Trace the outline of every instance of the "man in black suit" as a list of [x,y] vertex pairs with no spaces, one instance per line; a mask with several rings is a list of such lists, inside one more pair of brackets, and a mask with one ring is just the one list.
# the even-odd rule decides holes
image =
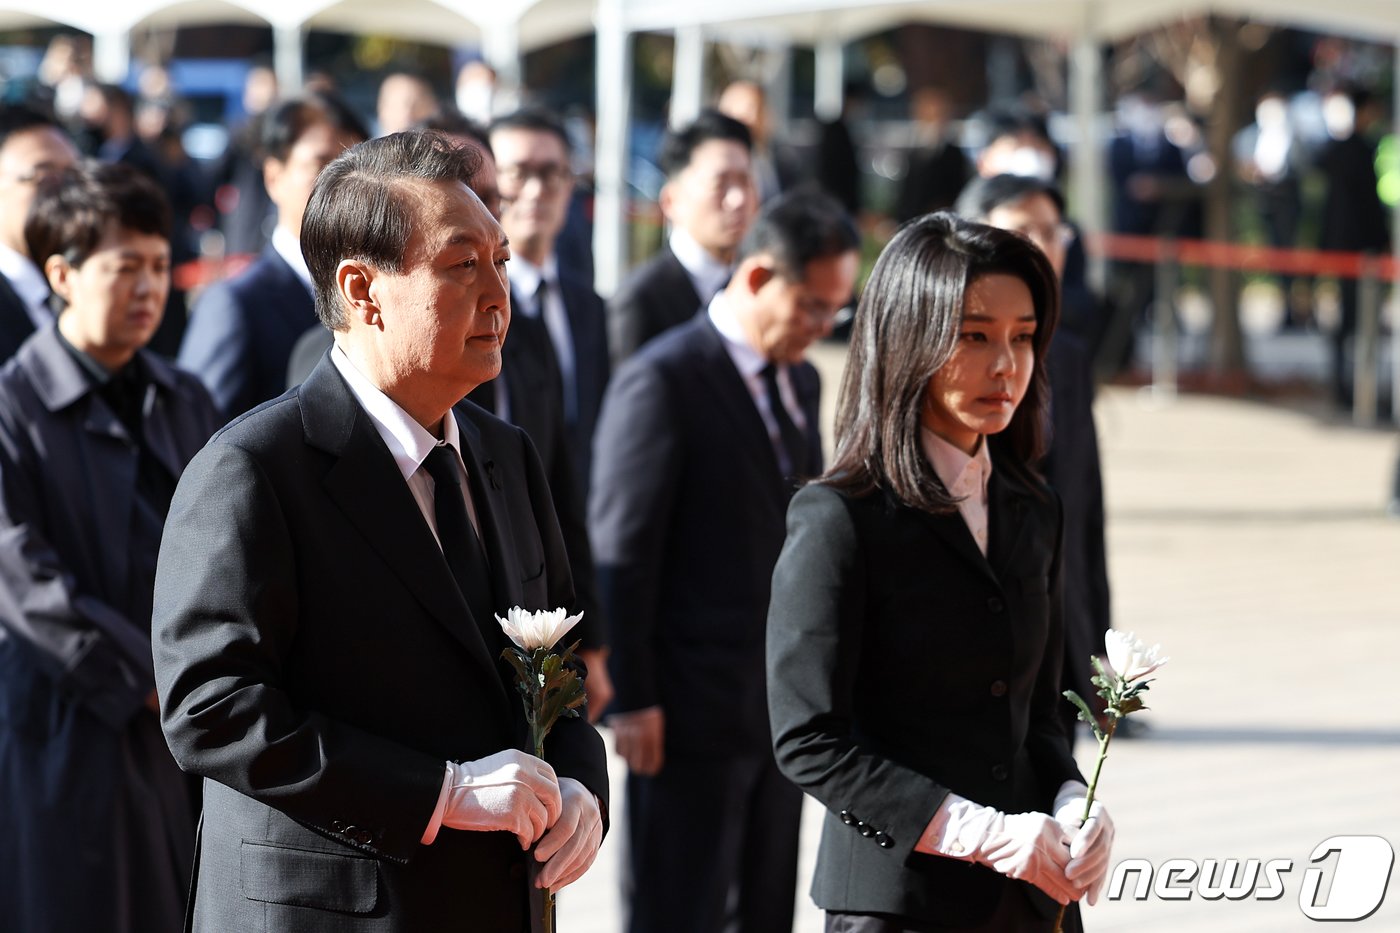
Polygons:
[[303,214],[318,172],[345,149],[368,137],[358,117],[342,102],[332,96],[316,94],[283,103],[264,120],[264,182],[277,212],[277,224],[270,241],[256,261],[238,276],[210,287],[196,302],[178,356],[179,365],[200,377],[228,419],[282,393],[293,344],[315,322],[311,281],[299,244]]
[[731,930],[774,933],[791,928],[801,794],[776,771],[767,724],[764,667],[764,632],[771,573],[783,542],[785,507],[798,479],[821,472],[818,376],[803,355],[852,296],[860,241],[851,220],[830,197],[809,192],[785,195],[771,201],[744,242],[735,276],[699,315],[650,343],[621,366],[609,386],[597,437],[589,519],[611,636],[616,748],[628,763],[630,933]]
[[335,334],[335,347],[302,386],[234,421],[194,459],[178,487],[160,552],[153,643],[165,735],[181,767],[206,778],[203,826],[191,908],[195,930],[411,931],[462,928],[523,933],[529,923],[527,863],[538,865],[537,887],[562,888],[586,871],[601,840],[607,788],[602,740],[583,718],[561,720],[547,740],[547,762],[519,751],[528,733],[494,616],[515,605],[534,610],[575,606],[572,581],[542,469],[524,432],[459,399],[499,372],[501,339],[509,323],[505,235],[467,185],[475,156],[435,134],[406,132],[360,144],[325,167],[307,205],[302,244],[316,289],[317,313]]
[[490,135],[502,204],[501,223],[512,243],[510,275],[514,312],[542,321],[548,332],[562,378],[565,421],[568,430],[569,452],[575,466],[580,489],[587,490],[591,468],[591,446],[609,370],[605,307],[589,282],[561,263],[554,247],[565,224],[574,186],[571,165],[571,145],[562,123],[546,110],[524,110],[502,117],[492,124]]
[[613,362],[620,362],[649,340],[669,328],[687,322],[725,286],[734,270],[735,254],[754,217],[759,202],[752,171],[750,133],[744,125],[715,111],[704,111],[690,126],[665,134],[659,159],[667,180],[660,193],[660,207],[672,229],[667,245],[626,279],[608,304],[609,337]]
[[43,272],[28,254],[24,232],[25,222],[39,182],[75,164],[77,150],[60,126],[52,119],[28,107],[5,105],[0,110],[0,364],[12,357],[24,341],[36,331],[54,322],[54,315],[49,305],[50,288]]

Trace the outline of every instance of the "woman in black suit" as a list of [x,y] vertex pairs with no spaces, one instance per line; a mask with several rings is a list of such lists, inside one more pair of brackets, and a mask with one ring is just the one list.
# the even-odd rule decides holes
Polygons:
[[[1107,870],[1113,828],[1100,803],[1081,827],[1085,785],[1068,749],[1059,715],[1062,636],[1059,606],[1061,507],[1032,466],[1043,454],[1048,385],[1041,364],[1059,313],[1054,273],[1043,254],[1022,237],[937,212],[905,226],[878,260],[860,303],[838,409],[836,461],[823,477],[797,494],[789,508],[787,541],[775,571],[768,629],[769,698],[776,755],[784,774],[828,807],[812,891],[831,932],[1051,930],[1059,905],[1096,893]],[[1072,908],[1065,928],[1079,929],[1077,908]]]

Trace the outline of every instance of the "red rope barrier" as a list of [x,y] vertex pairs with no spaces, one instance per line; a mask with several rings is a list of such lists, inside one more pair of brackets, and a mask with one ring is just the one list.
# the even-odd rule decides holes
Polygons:
[[1090,253],[1107,259],[1130,262],[1157,263],[1169,260],[1184,265],[1292,275],[1361,279],[1369,264],[1369,273],[1380,280],[1397,281],[1397,263],[1392,255],[1368,255],[1362,253],[1274,247],[1193,239],[1173,240],[1159,237],[1121,234],[1086,235],[1086,247]]

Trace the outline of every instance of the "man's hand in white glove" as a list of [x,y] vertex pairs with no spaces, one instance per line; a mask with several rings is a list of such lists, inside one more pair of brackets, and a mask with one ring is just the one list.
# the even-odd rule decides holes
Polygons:
[[562,800],[562,811],[558,819],[540,840],[535,851],[535,859],[545,864],[536,881],[539,887],[557,891],[581,877],[593,862],[603,837],[602,817],[595,796],[580,782],[571,778],[563,778],[558,782]]
[[1066,904],[1079,893],[1065,877],[1065,869],[1070,857],[1068,846],[1069,838],[1060,825],[1046,814],[1032,812],[1009,815],[999,813],[990,821],[984,842],[977,849],[973,858],[1002,874],[1031,883],[1061,904]]
[[1075,899],[1085,897],[1091,906],[1096,903],[1107,877],[1115,833],[1113,822],[1106,809],[1097,799],[1090,808],[1088,820],[1082,820],[1087,796],[1087,786],[1077,781],[1069,781],[1063,785],[1055,800],[1055,818],[1070,836],[1070,861],[1066,869],[1066,877],[1079,891]]
[[506,750],[478,760],[448,764],[450,774],[442,824],[455,829],[475,831],[506,831],[516,835],[523,849],[528,849],[549,827],[559,820],[562,807],[559,782],[552,767],[545,761],[517,750]]

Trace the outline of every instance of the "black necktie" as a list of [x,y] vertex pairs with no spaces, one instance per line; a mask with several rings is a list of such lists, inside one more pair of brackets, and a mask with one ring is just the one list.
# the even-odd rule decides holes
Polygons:
[[438,536],[446,562],[489,650],[493,651],[498,646],[500,631],[493,617],[494,602],[486,555],[468,517],[461,481],[461,474],[455,461],[455,453],[449,445],[443,444],[433,448],[423,463],[434,481],[435,514]]
[[787,462],[784,466],[787,476],[796,477],[806,472],[807,460],[805,434],[792,419],[782,400],[777,379],[778,370],[775,364],[769,363],[761,372],[768,395],[770,410],[778,427],[782,452],[786,456]]

